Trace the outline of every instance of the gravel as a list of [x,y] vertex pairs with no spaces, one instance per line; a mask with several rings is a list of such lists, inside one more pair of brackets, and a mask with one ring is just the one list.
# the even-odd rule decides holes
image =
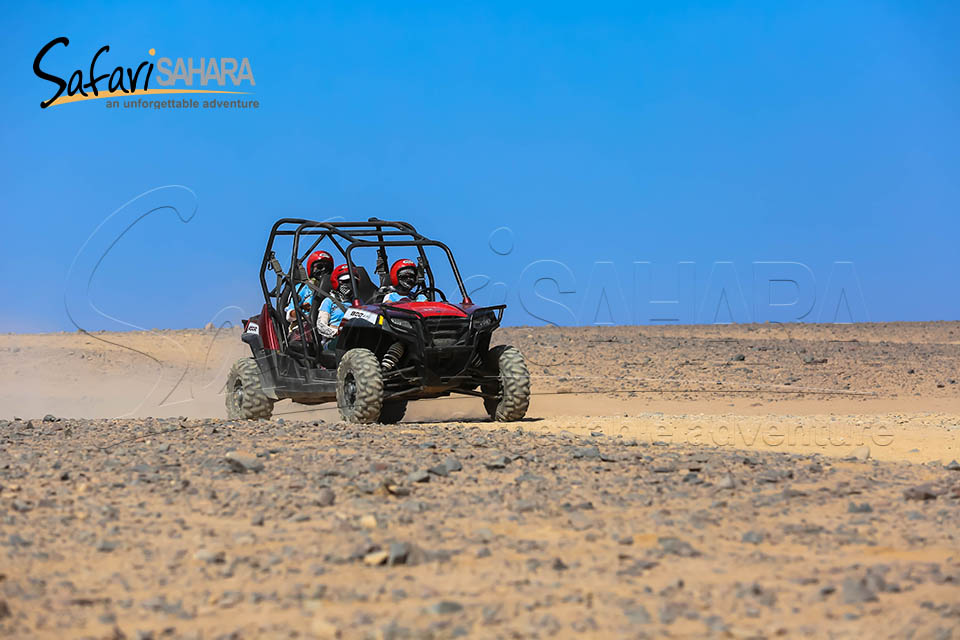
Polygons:
[[[947,466],[880,462],[853,464],[806,455],[675,444],[615,446],[609,437],[521,432],[495,424],[371,426],[308,422],[136,419],[91,421],[61,418],[48,433],[22,427],[0,432],[0,635],[7,637],[131,637],[148,629],[158,637],[440,637],[489,635],[503,637],[615,637],[764,636],[931,637],[954,621],[959,568],[952,524],[960,515],[957,474]],[[806,609],[824,601],[836,614],[829,620]],[[126,444],[106,450],[98,445],[119,440]],[[862,550],[894,549],[878,556]]]

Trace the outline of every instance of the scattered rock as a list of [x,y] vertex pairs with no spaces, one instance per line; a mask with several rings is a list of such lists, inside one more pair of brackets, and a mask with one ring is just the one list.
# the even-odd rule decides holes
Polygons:
[[663,552],[667,554],[671,554],[683,557],[695,557],[701,554],[687,542],[674,537],[660,537],[658,541]]
[[194,554],[194,559],[200,562],[208,564],[224,564],[226,560],[226,555],[224,551],[214,551],[204,548],[200,548]]
[[727,473],[717,482],[715,486],[719,489],[724,490],[733,489],[736,485],[735,480],[732,474]]
[[484,543],[488,543],[494,539],[494,534],[489,528],[483,527],[475,530],[474,535],[478,541]]
[[369,566],[378,566],[386,563],[390,556],[389,551],[374,551],[364,556],[363,563]]
[[629,622],[634,625],[645,625],[650,623],[652,619],[648,611],[643,605],[631,604],[623,609],[623,613]]
[[229,463],[231,470],[237,473],[244,473],[251,472],[260,473],[264,468],[264,464],[255,456],[247,452],[241,451],[231,451],[225,455],[224,459]]
[[244,596],[242,592],[230,590],[232,591],[225,591],[221,596],[218,602],[219,606],[225,608],[229,608],[235,606],[244,600]]
[[402,510],[411,514],[417,514],[426,511],[428,508],[427,504],[422,501],[416,500],[408,500],[401,503],[400,507]]
[[332,506],[335,502],[336,497],[334,491],[327,487],[322,487],[315,493],[313,500],[314,505],[321,507],[327,507]]
[[578,459],[600,459],[600,452],[598,447],[594,445],[595,446],[575,447],[572,454],[573,458]]
[[533,511],[537,509],[537,504],[534,500],[524,499],[520,499],[514,506],[514,510],[520,513],[524,513]]
[[387,564],[391,566],[405,564],[411,551],[411,544],[404,542],[394,542],[390,544],[388,553]]
[[768,483],[773,484],[781,482],[786,477],[777,471],[765,471],[758,474],[756,477],[757,482],[762,483]]
[[707,628],[711,633],[720,634],[729,632],[729,625],[726,624],[720,616],[712,615],[704,619],[703,621]]
[[495,605],[485,605],[481,611],[481,616],[482,624],[486,626],[497,624],[500,620],[500,614],[502,610],[502,605],[497,604]]
[[487,469],[494,470],[503,469],[510,464],[511,460],[507,457],[501,455],[490,460],[484,463]]
[[457,613],[464,609],[463,605],[454,601],[443,600],[432,605],[427,609],[430,613],[442,615]]
[[12,533],[8,538],[8,544],[14,548],[21,547],[28,547],[34,543],[31,539],[23,537],[18,533]]
[[864,461],[870,458],[871,451],[869,446],[861,446],[853,449],[848,455],[845,459],[850,460],[857,460]]
[[577,531],[581,531],[592,527],[592,521],[586,516],[578,512],[575,512],[569,516],[568,523],[573,530]]
[[911,487],[903,491],[904,500],[916,500],[923,501],[936,499],[940,492],[934,488],[932,484],[928,483]]
[[673,624],[676,620],[686,609],[686,604],[679,602],[669,602],[662,604],[658,611],[658,617],[661,624],[668,625]]
[[758,544],[762,543],[765,537],[765,533],[760,531],[751,530],[744,533],[741,540],[745,543],[754,544]]
[[816,535],[824,532],[824,528],[823,526],[811,523],[789,523],[783,526],[784,533],[792,535]]
[[32,505],[24,501],[19,499],[15,499],[11,504],[12,508],[16,511],[22,513],[28,512],[32,510]]
[[441,477],[447,477],[450,472],[445,464],[439,464],[429,468],[427,471],[431,474]]
[[385,486],[388,493],[392,495],[400,497],[404,497],[410,495],[411,491],[410,487],[400,484],[394,484],[388,482]]
[[867,585],[863,578],[847,577],[842,584],[841,593],[842,599],[845,604],[857,604],[877,601],[877,596]]
[[430,473],[425,469],[421,469],[412,472],[408,474],[406,478],[407,482],[414,483],[420,483],[429,482],[430,477]]

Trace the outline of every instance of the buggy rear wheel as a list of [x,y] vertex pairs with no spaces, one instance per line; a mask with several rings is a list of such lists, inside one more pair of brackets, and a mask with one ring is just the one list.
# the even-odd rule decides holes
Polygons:
[[481,389],[484,393],[495,394],[496,397],[484,399],[484,407],[494,421],[518,421],[524,417],[529,406],[530,390],[529,372],[520,350],[510,346],[499,346],[491,349],[488,356],[491,369],[495,368],[498,373],[498,381],[482,385]]
[[403,419],[407,406],[407,401],[402,400],[398,401],[384,402],[380,412],[379,422],[383,424],[391,424],[399,422]]
[[379,420],[383,406],[383,383],[380,365],[375,355],[369,349],[355,348],[346,352],[341,359],[337,371],[337,401],[341,416],[346,421],[356,423],[373,423]]
[[258,365],[253,357],[238,359],[232,367],[228,375],[226,385],[225,405],[228,419],[248,419],[269,418],[272,413],[274,402],[263,390]]

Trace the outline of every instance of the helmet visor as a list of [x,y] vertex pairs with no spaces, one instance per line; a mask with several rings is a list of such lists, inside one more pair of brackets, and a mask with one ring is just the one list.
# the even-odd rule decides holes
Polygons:
[[350,294],[352,290],[350,276],[347,272],[342,275],[338,277],[338,285],[337,290],[341,295],[346,296]]
[[407,290],[412,289],[416,282],[416,272],[412,269],[403,269],[398,272],[397,277],[399,286]]

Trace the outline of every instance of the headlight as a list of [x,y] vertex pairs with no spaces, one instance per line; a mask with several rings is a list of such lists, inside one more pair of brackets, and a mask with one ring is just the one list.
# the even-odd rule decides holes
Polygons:
[[413,323],[409,320],[402,318],[391,317],[390,320],[390,324],[396,328],[405,331],[412,332],[414,331],[414,327]]
[[496,324],[496,317],[492,314],[485,314],[474,318],[473,326],[475,330],[484,330]]

